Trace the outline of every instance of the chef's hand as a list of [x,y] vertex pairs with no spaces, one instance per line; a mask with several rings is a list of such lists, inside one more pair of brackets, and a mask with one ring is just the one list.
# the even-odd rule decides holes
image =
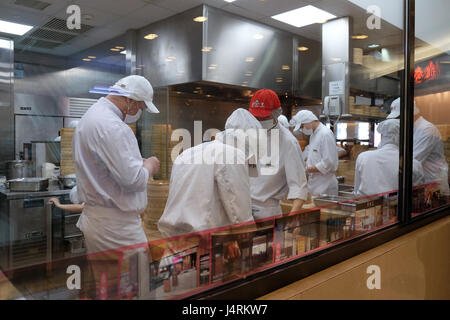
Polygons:
[[147,169],[148,170],[150,175],[152,176],[158,172],[160,168],[160,161],[155,157],[150,157],[152,158],[144,159],[143,160],[143,167]]
[[311,166],[307,168],[306,171],[308,173],[316,173],[320,172],[315,166]]
[[48,204],[55,204],[56,206],[60,205],[59,199],[57,198],[50,198],[48,202]]

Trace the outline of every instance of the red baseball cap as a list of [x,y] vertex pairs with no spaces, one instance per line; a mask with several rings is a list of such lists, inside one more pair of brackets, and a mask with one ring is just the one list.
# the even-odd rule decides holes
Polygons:
[[267,117],[276,109],[280,108],[281,104],[277,94],[273,91],[269,89],[261,89],[254,93],[251,100],[250,105],[249,111],[253,116],[258,117]]

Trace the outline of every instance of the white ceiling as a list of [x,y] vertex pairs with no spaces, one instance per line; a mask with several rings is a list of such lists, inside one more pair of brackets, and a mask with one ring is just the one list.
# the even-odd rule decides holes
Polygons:
[[[41,26],[54,17],[63,19],[67,18],[66,8],[71,4],[80,5],[82,17],[86,14],[93,16],[92,20],[82,19],[82,23],[94,26],[91,30],[51,50],[39,50],[43,52],[61,55],[70,55],[125,33],[129,29],[138,29],[155,22],[197,6],[205,4],[254,20],[315,40],[321,41],[321,25],[317,24],[300,28],[296,28],[275,20],[269,17],[279,13],[311,4],[327,11],[337,16],[352,16],[354,21],[354,33],[364,33],[369,35],[369,39],[359,42],[363,46],[375,42],[400,45],[401,41],[401,31],[393,25],[384,21],[382,30],[371,31],[366,28],[365,23],[368,15],[362,8],[346,0],[237,0],[232,3],[228,3],[222,0],[41,0],[52,4],[42,11],[15,5],[13,0],[0,0],[0,19],[37,26]],[[21,40],[19,37],[14,40]]]

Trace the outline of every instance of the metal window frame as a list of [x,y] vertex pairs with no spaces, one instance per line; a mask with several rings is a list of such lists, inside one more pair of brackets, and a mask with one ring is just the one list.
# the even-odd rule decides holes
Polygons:
[[255,299],[289,284],[302,279],[336,264],[362,253],[447,216],[450,212],[450,205],[429,211],[412,219],[412,174],[413,152],[413,133],[414,119],[413,115],[414,89],[415,35],[415,0],[404,0],[404,19],[403,23],[404,31],[403,39],[404,55],[404,70],[401,85],[401,116],[400,120],[401,126],[399,156],[399,186],[398,223],[380,230],[362,236],[340,244],[289,262],[228,283],[212,289],[186,297],[188,299],[220,300],[225,299]]

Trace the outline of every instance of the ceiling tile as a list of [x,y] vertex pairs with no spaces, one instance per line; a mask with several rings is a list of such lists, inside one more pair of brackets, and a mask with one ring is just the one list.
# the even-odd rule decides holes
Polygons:
[[97,11],[114,14],[114,15],[119,16],[125,15],[142,7],[147,4],[142,0],[75,0],[74,3],[79,5],[81,9],[81,13],[84,14],[84,7],[96,9]]
[[[85,5],[82,7],[81,14],[82,16],[88,14],[94,18],[87,20],[83,18],[82,19],[81,23],[93,26],[103,26],[108,24],[114,21],[120,17],[118,14],[114,14],[106,11],[99,10],[95,8],[89,7]],[[55,17],[62,19],[66,19],[69,15],[66,13],[66,9],[64,9],[55,14]]]
[[246,9],[236,6],[232,4],[230,4],[222,8],[224,10],[237,15],[249,18],[255,20],[260,20],[264,18],[264,16],[255,12],[250,11]]
[[145,2],[164,8],[172,10],[178,13],[182,12],[200,5],[205,1],[199,0],[142,0]]
[[246,9],[249,11],[268,17],[275,15],[279,13],[291,10],[305,6],[309,4],[309,0],[282,0],[284,1],[276,0],[238,0],[233,2],[233,5]]

